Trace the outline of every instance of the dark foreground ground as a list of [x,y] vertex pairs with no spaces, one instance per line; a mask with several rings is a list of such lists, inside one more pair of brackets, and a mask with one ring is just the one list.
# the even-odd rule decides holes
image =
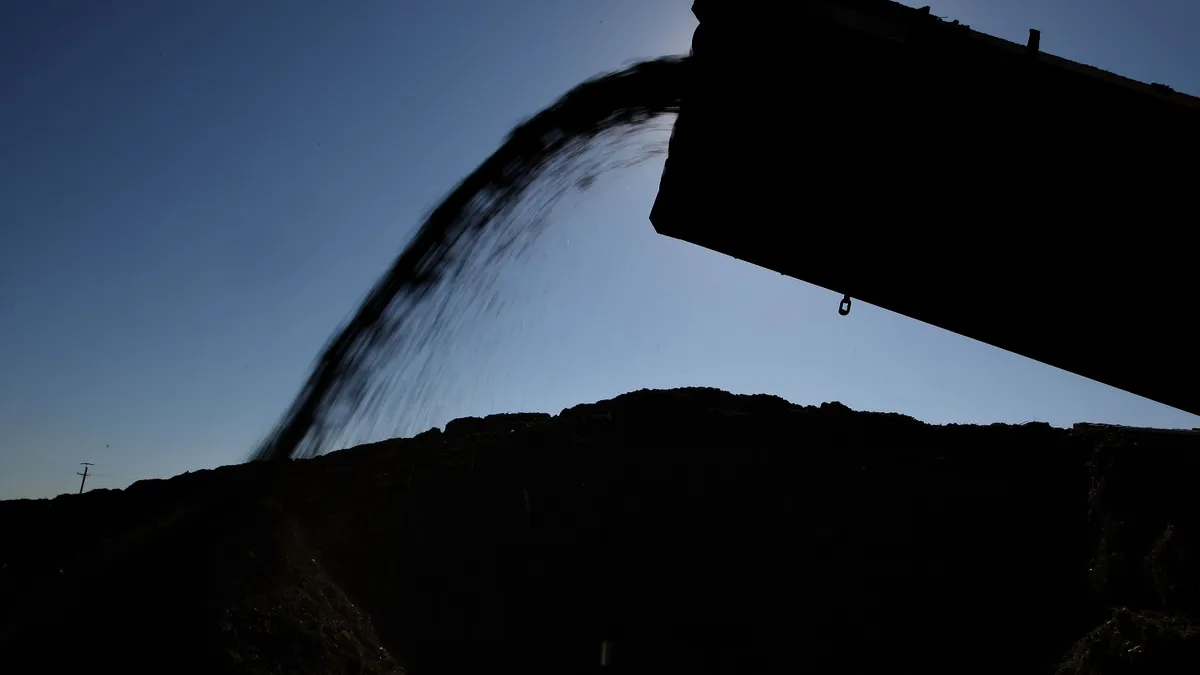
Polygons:
[[899,415],[854,412],[837,404],[803,408],[771,396],[734,396],[714,389],[638,392],[560,413],[461,420],[421,436],[351,449],[313,460],[233,466],[51,500],[0,502],[0,648],[7,672],[299,673],[595,673],[601,639],[612,639],[615,672],[721,672],[1176,673],[1200,670],[1200,636],[1187,615],[1200,617],[1195,478],[1200,436],[1091,428],[1068,431],[1042,425],[930,426]]

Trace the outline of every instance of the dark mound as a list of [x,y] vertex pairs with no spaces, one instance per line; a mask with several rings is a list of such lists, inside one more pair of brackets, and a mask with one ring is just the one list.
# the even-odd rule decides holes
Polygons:
[[1188,498],[1196,436],[1092,426],[1063,431],[1046,425],[930,426],[900,415],[854,412],[836,403],[804,408],[771,396],[737,396],[711,389],[643,391],[549,415],[512,415],[462,420],[413,438],[363,446],[311,460],[246,464],[54,500],[0,502],[0,646],[10,661],[57,671],[110,668],[122,672],[353,673],[588,672],[598,668],[600,640],[610,639],[619,672],[1041,672],[1092,673],[1161,672],[1164,662],[1196,663],[1196,641],[1190,619],[1200,608],[1200,586],[1192,567],[1195,511]]

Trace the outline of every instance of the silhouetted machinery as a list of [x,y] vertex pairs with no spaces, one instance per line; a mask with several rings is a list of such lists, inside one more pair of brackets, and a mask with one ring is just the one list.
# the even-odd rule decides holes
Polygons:
[[1146,84],[1042,52],[1038,31],[1022,46],[887,0],[806,0],[788,3],[742,0],[696,0],[692,78],[675,127],[651,220],[655,230],[1200,415],[1195,337],[1195,228],[1200,190],[1200,100],[1158,84]]

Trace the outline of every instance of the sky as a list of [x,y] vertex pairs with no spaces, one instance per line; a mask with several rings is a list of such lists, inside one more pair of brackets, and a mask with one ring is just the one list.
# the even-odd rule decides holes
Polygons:
[[[696,23],[687,0],[440,0],[436,2],[276,0],[9,0],[0,11],[0,338],[0,498],[44,497],[77,490],[79,461],[96,463],[88,488],[122,488],[134,480],[241,462],[287,407],[321,347],[353,310],[432,205],[500,144],[507,131],[583,79],[647,57],[686,52]],[[593,189],[563,201],[549,230],[524,260],[506,270],[500,291],[510,307],[492,318],[460,365],[469,375],[441,405],[442,419],[518,410],[552,411],[645,387],[714,386],[741,393],[772,393],[804,405],[837,400],[857,409],[901,412],[929,422],[1102,422],[1165,427],[1200,427],[1199,418],[859,302],[844,319],[835,293],[654,233],[648,221],[662,159],[601,179]],[[1023,44],[1029,28],[1041,29],[1043,51],[1200,95],[1200,6],[1189,0],[1067,2],[1063,0],[930,0],[934,13]]]

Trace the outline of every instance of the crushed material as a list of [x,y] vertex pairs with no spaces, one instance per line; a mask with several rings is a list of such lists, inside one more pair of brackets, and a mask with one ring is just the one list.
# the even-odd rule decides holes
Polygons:
[[1116,428],[1053,429],[1047,425],[933,426],[900,415],[857,412],[835,403],[805,407],[771,396],[738,396],[711,389],[636,392],[559,413],[465,419],[411,438],[363,446],[304,461],[257,462],[58,498],[0,503],[0,646],[9,658],[58,670],[114,668],[122,672],[269,673],[346,673],[593,672],[604,639],[622,672],[983,672],[1144,673],[1160,652],[1183,664],[1200,662],[1190,618],[1198,601],[1192,534],[1195,434],[1164,435]]

